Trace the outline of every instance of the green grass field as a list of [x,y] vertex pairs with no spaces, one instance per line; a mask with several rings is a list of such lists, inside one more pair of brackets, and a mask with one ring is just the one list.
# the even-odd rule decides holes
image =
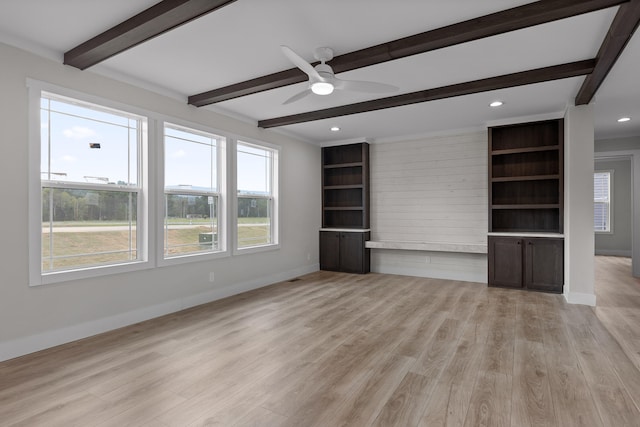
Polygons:
[[[136,259],[136,252],[135,229],[132,233],[131,252],[129,248],[129,230],[104,230],[98,231],[60,232],[53,232],[53,242],[51,242],[49,233],[42,233],[42,267],[44,272],[72,267],[83,267],[116,262],[127,262]],[[168,229],[169,256],[210,250],[211,246],[200,244],[200,234],[212,232],[211,223],[201,219],[195,219],[191,222],[183,220],[169,221],[169,225],[201,225],[197,227]],[[268,218],[239,218],[239,224],[257,224],[238,227],[238,237],[241,247],[259,245],[268,243],[269,233]],[[85,222],[73,222],[55,223],[52,227],[94,227],[127,226],[124,222],[96,222],[91,223]],[[55,258],[50,259],[51,249]],[[48,223],[43,223],[43,228],[48,227]]]

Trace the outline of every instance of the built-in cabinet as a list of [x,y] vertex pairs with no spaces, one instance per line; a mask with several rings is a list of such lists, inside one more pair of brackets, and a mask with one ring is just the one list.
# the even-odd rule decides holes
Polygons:
[[488,264],[489,284],[493,286],[533,290],[558,293],[562,292],[563,282],[563,268],[564,258],[563,254],[564,242],[563,238],[533,237],[489,236],[488,240],[489,266]]
[[[488,284],[493,286],[520,288],[561,293],[563,281],[563,201],[564,197],[563,164],[564,129],[562,119],[558,119],[489,128],[488,172],[489,226],[488,251],[489,270]],[[536,232],[547,237],[535,237]]]
[[320,232],[320,270],[340,271],[351,273],[366,273],[370,271],[370,249],[365,248],[365,242],[369,240],[370,236],[370,232],[346,231],[330,231],[324,230]]
[[320,235],[320,268],[324,270],[341,271],[357,273],[367,273],[370,269],[370,254],[364,242],[370,239],[369,226],[369,144],[366,142],[322,148],[322,228]]

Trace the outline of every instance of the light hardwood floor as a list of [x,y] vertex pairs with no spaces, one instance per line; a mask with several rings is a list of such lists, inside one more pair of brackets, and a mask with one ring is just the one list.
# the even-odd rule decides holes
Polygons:
[[362,426],[640,426],[640,281],[631,278],[628,259],[597,257],[598,307],[571,306],[558,295],[488,288],[480,284],[377,274],[360,275],[320,272],[258,290],[6,362],[0,364],[0,426]]

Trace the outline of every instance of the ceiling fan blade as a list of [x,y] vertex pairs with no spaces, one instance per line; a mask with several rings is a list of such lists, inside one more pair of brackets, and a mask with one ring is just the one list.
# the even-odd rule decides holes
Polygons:
[[396,92],[400,89],[395,86],[383,83],[363,81],[347,80],[343,80],[336,78],[334,84],[337,89],[368,93],[383,93]]
[[310,88],[296,94],[285,101],[284,100],[283,105],[286,105],[297,101],[303,98],[312,93]]
[[307,74],[311,78],[319,80],[323,80],[321,76],[311,64],[306,61],[296,53],[292,49],[284,45],[280,45],[281,49],[285,56],[297,67]]

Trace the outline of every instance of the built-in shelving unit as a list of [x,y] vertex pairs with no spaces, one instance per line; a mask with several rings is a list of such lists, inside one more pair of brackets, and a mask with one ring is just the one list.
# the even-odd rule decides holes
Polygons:
[[353,144],[323,148],[322,155],[322,178],[323,198],[322,202],[323,210],[322,220],[323,228],[356,228],[365,229],[369,227],[369,147],[367,143]]
[[538,122],[489,128],[489,232],[549,232],[562,233],[563,199],[563,120],[551,120]]
[[518,288],[550,292],[562,292],[563,286],[563,197],[563,119],[535,122],[489,128],[489,192],[488,283],[492,286]]
[[320,269],[358,273],[369,273],[370,250],[364,246],[369,239],[369,145],[365,143],[351,144],[322,148],[322,229],[320,233]]

